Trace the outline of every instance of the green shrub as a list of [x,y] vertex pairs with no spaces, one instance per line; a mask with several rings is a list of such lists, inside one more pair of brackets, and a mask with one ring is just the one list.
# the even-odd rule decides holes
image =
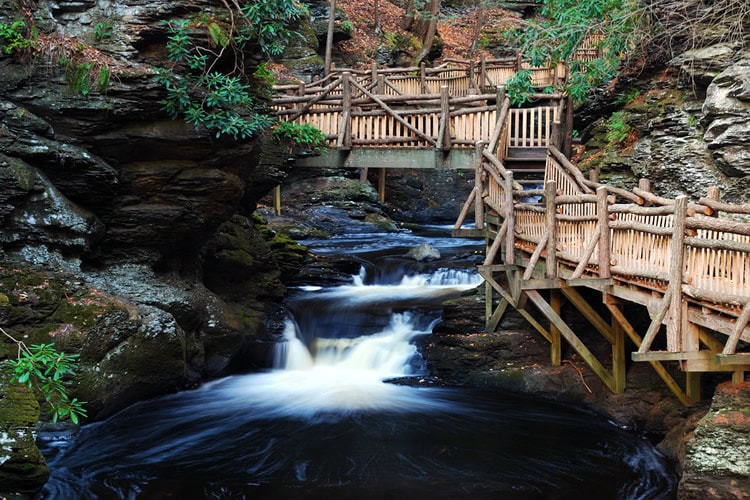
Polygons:
[[61,419],[70,419],[72,423],[78,424],[81,417],[87,417],[85,402],[69,397],[66,380],[73,376],[78,367],[77,362],[79,355],[60,352],[55,349],[53,344],[42,344],[27,346],[21,342],[17,341],[3,331],[4,334],[16,342],[19,347],[19,353],[17,358],[7,362],[7,368],[12,374],[11,382],[19,382],[39,391],[49,406],[49,410],[54,423]]
[[325,134],[311,124],[300,124],[295,122],[285,121],[276,124],[273,129],[273,135],[274,139],[282,143],[287,143],[294,147],[302,147],[310,151],[317,152],[321,152],[327,145],[327,140]]

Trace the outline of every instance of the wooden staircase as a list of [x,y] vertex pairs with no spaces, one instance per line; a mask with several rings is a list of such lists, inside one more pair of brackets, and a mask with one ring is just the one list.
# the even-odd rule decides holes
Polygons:
[[509,147],[507,153],[503,159],[503,163],[506,169],[512,171],[514,175],[514,179],[526,189],[543,189],[547,151],[547,147]]

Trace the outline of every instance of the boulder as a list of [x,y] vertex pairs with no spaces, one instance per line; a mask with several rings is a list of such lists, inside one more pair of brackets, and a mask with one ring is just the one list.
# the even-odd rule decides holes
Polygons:
[[708,148],[719,169],[725,174],[732,177],[740,177],[750,175],[750,152],[747,148],[750,138],[750,58],[732,65],[715,77],[707,90],[703,107],[704,121],[707,125],[704,137]]
[[419,262],[433,260],[437,260],[441,258],[441,255],[438,249],[427,243],[423,243],[418,246],[409,250],[406,255],[406,257],[413,259]]
[[36,426],[40,413],[39,405],[32,391],[22,384],[10,381],[10,375],[3,371],[4,364],[0,363],[0,432],[0,498],[12,498],[16,495],[32,495],[40,490],[49,477],[49,470],[45,460],[36,445]]
[[687,442],[684,460],[682,464],[683,474],[679,486],[678,497],[685,500],[713,498],[718,499],[750,497],[750,383],[746,382],[736,385],[726,382],[717,387],[708,413],[699,421],[691,439]]

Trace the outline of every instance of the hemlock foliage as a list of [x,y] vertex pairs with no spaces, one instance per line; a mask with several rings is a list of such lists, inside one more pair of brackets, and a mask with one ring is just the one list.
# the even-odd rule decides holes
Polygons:
[[[568,63],[570,70],[567,81],[563,85],[563,89],[577,102],[583,101],[593,89],[615,77],[622,66],[637,55],[637,48],[641,46],[643,39],[649,37],[649,17],[646,10],[638,0],[543,0],[539,12],[540,16],[506,32],[505,36],[510,40],[515,40],[521,52],[531,65],[540,67]],[[596,50],[596,57],[590,60],[577,59],[577,52],[587,40]]]

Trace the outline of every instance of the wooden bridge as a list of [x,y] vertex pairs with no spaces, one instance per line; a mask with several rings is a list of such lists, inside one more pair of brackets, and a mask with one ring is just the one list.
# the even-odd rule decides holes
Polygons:
[[[381,69],[336,71],[320,82],[276,88],[284,94],[273,100],[279,118],[313,124],[327,135],[330,148],[327,154],[297,158],[297,166],[338,166],[360,168],[366,177],[367,168],[457,168],[474,170],[474,187],[454,227],[454,235],[486,238],[487,256],[479,270],[486,281],[487,331],[495,331],[509,305],[513,307],[550,343],[551,364],[560,365],[564,338],[614,394],[625,391],[629,351],[633,362],[649,362],[680,401],[688,405],[700,399],[700,373],[727,372],[738,383],[750,367],[750,269],[750,205],[732,205],[720,202],[718,190],[713,189],[695,203],[682,196],[671,200],[652,194],[645,180],[632,192],[586,179],[568,159],[571,144],[572,110],[563,94],[535,94],[533,105],[513,109],[503,91],[504,83],[523,66],[519,59],[448,65],[436,68]],[[563,308],[573,306],[612,347],[606,359],[599,359],[564,319]],[[531,70],[535,86],[554,85],[566,77],[564,70],[545,68]],[[381,169],[379,192],[384,196],[384,175]],[[465,227],[473,207],[473,228]],[[684,385],[677,382],[681,371],[685,376]]]

